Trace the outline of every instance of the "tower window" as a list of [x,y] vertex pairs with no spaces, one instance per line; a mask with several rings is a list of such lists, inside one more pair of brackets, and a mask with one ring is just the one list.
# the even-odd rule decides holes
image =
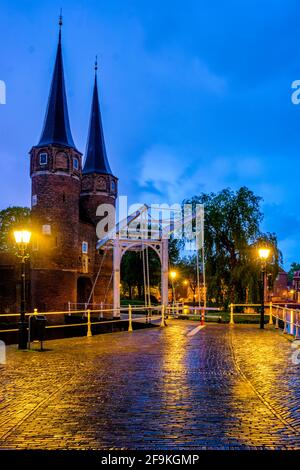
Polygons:
[[82,242],[82,253],[87,254],[88,252],[88,242],[84,242],[86,241]]
[[73,158],[73,168],[76,170],[80,169],[79,168],[79,162],[77,158]]
[[116,188],[116,184],[115,181],[112,180],[111,183],[111,191],[113,191],[114,192]]
[[46,165],[48,162],[48,157],[47,153],[42,153],[39,155],[39,159],[40,165]]
[[82,272],[84,273],[88,273],[89,269],[88,260],[88,258],[85,254],[82,259]]
[[51,225],[42,225],[42,233],[45,235],[51,235]]
[[36,195],[32,195],[32,207],[37,205],[37,195],[35,194]]

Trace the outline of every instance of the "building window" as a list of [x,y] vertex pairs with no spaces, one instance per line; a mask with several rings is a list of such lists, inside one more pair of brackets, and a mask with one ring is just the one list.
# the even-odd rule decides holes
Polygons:
[[46,165],[48,162],[48,157],[47,153],[42,153],[39,155],[39,159],[40,165]]
[[88,242],[84,242],[86,241],[82,242],[82,253],[87,254],[88,252]]
[[32,207],[37,205],[37,195],[32,195]]
[[79,168],[79,162],[77,158],[73,158],[73,168],[76,170],[80,169]]
[[88,273],[88,257],[84,255],[82,258],[82,272],[84,273]]
[[111,191],[114,192],[116,188],[116,184],[115,181],[112,180],[111,183]]
[[42,228],[42,233],[45,235],[51,235],[51,225],[43,225]]

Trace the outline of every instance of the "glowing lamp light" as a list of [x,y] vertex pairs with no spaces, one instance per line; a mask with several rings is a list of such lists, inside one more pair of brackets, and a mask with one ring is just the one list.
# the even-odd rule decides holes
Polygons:
[[17,244],[23,244],[27,245],[30,241],[31,237],[31,232],[27,230],[20,230],[18,231],[14,231],[14,235],[15,241]]
[[268,258],[270,254],[270,249],[268,248],[261,248],[257,251],[259,252],[259,256],[261,260],[265,260],[268,259]]
[[173,279],[175,279],[177,275],[176,271],[171,271],[170,274],[171,279],[175,280]]

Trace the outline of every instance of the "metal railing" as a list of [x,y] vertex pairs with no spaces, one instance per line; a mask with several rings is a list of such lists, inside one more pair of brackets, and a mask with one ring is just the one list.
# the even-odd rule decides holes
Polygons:
[[[296,338],[300,338],[300,310],[293,308],[289,308],[286,306],[282,306],[269,302],[265,304],[266,311],[265,312],[269,319],[269,324],[274,326],[274,318],[275,320],[275,328],[278,329],[280,328],[280,322],[281,322],[284,335],[285,334],[290,334]],[[260,316],[260,312],[242,313],[238,313],[234,312],[234,307],[243,307],[248,308],[257,307],[261,307],[261,304],[230,304],[230,319],[229,323],[234,325],[234,316],[251,316]]]
[[[124,321],[128,321],[128,330],[132,331],[132,320],[148,323],[154,320],[160,320],[160,326],[165,326],[165,317],[172,317],[177,318],[179,315],[187,318],[192,314],[195,318],[198,314],[203,320],[209,316],[207,312],[214,311],[219,312],[220,308],[215,308],[194,306],[190,306],[183,303],[177,303],[166,306],[162,305],[150,306],[130,305],[121,307],[117,309],[111,308],[104,308],[96,309],[86,308],[79,310],[75,309],[71,310],[44,312],[34,308],[34,311],[25,314],[28,320],[29,339],[30,337],[30,319],[35,316],[42,315],[49,319],[53,317],[65,317],[80,316],[80,322],[66,323],[54,323],[46,325],[46,329],[81,327],[86,326],[87,330],[87,336],[92,336],[92,325],[112,324]],[[4,319],[13,318],[19,319],[20,313],[4,313],[0,315],[0,321]],[[9,328],[9,321],[6,329],[0,329],[0,333],[18,332],[18,328]]]
[[[46,325],[46,329],[81,327],[86,327],[86,333],[87,337],[92,337],[92,326],[94,325],[113,324],[128,321],[128,331],[132,331],[133,320],[148,323],[154,320],[159,320],[161,328],[165,326],[165,306],[146,307],[142,306],[136,307],[129,306],[116,309],[100,309],[73,310],[50,312],[40,312],[36,309],[32,312],[25,314],[28,319],[28,344],[31,344],[30,319],[35,316],[40,315],[46,316],[46,318],[77,315],[81,316],[81,320],[86,319],[86,321],[81,321],[78,323],[62,323]],[[7,318],[19,318],[20,314],[5,314],[0,314],[0,319]],[[19,332],[17,328],[0,329],[0,333]],[[113,318],[106,318],[102,315],[111,315]]]
[[87,303],[69,302],[71,301],[68,302],[68,311],[75,311],[73,310],[80,311],[89,309],[93,310],[93,309],[102,311],[104,309],[108,309],[113,307],[113,304],[101,302],[102,303],[93,303],[95,302]]
[[283,334],[289,334],[295,337],[295,339],[300,339],[300,311],[297,309],[289,308],[286,306],[283,307],[279,305],[273,305],[273,310],[272,314],[275,319],[275,328],[279,330],[279,322],[281,321],[283,325]]
[[[234,325],[234,317],[244,317],[248,316],[251,317],[256,316],[260,316],[260,312],[249,312],[251,313],[243,312],[234,312],[234,308],[237,307],[252,308],[256,308],[261,307],[261,304],[250,304],[245,303],[235,304],[232,303],[229,305],[230,309],[230,319],[229,323]],[[266,308],[265,314],[270,317],[269,318],[269,324],[273,324],[272,313],[272,302],[270,302],[265,304],[265,310]],[[269,307],[269,313],[267,309],[268,309]]]
[[[180,318],[193,319],[200,319],[203,325],[207,319],[211,319],[220,321],[221,317],[219,312],[223,309],[216,307],[192,306],[182,303],[174,303],[166,308],[166,313],[168,317],[178,318],[180,315]],[[214,311],[217,314],[211,315]]]

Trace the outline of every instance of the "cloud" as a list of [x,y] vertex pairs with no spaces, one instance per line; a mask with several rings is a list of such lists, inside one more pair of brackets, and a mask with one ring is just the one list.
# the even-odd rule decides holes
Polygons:
[[185,88],[191,88],[216,94],[221,94],[227,91],[227,82],[225,78],[214,73],[202,59],[196,56],[190,56],[175,47],[169,47],[148,56],[146,63],[148,67],[148,71],[155,80],[164,84],[168,84],[171,82],[173,87],[178,86]]
[[[246,156],[220,157],[212,158],[202,155],[198,158],[188,154],[188,151],[171,147],[165,145],[160,144],[152,146],[145,151],[139,159],[140,163],[137,182],[144,198],[153,198],[158,199],[162,202],[179,202],[185,198],[204,192],[219,191],[226,187],[230,186],[234,188],[250,183],[259,185],[264,171],[264,168],[259,158]],[[145,202],[152,202],[148,200]]]
[[141,191],[144,197],[155,198],[156,203],[158,198],[162,203],[170,200],[176,195],[177,200],[174,202],[179,202],[183,199],[184,189],[183,179],[186,168],[186,163],[175,150],[170,147],[162,145],[155,145],[146,150],[142,156],[140,162],[140,172],[138,180],[137,179]]

